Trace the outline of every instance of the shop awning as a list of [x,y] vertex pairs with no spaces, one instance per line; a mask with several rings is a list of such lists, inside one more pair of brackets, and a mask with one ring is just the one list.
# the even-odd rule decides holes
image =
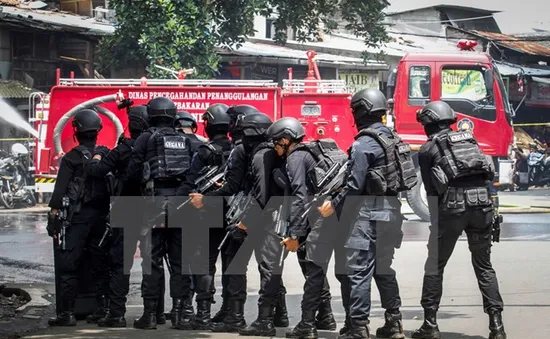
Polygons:
[[542,69],[529,67],[518,65],[507,63],[502,63],[496,62],[499,72],[504,76],[514,76],[522,73],[527,76],[538,77],[550,77],[550,69]]
[[536,82],[550,85],[550,78],[533,77],[532,76],[532,80]]

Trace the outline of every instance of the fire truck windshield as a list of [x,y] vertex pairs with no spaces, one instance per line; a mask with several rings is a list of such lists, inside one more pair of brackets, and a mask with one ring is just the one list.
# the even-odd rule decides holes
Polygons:
[[496,121],[496,115],[495,98],[492,86],[488,88],[486,78],[491,70],[477,65],[466,66],[462,65],[458,66],[449,66],[442,67],[441,74],[441,99],[448,103],[454,110],[465,115],[488,121]]
[[503,106],[504,106],[507,119],[508,123],[512,126],[512,120],[514,116],[514,111],[509,101],[509,96],[503,80],[501,75],[496,65],[493,62],[494,69],[494,73],[496,76],[497,81],[500,91],[502,95]]

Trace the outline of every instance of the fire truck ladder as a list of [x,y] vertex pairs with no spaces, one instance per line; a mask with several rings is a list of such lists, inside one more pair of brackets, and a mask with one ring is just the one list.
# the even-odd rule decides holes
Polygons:
[[29,141],[29,171],[34,173],[39,162],[39,152],[35,151],[45,146],[44,145],[46,134],[46,128],[48,119],[49,101],[49,96],[42,92],[32,92],[29,97],[29,124],[38,131],[38,138],[33,138],[34,141]]
[[283,82],[283,92],[288,93],[350,93],[348,89],[344,80],[306,80],[284,79]]
[[178,79],[97,79],[85,78],[81,79],[67,78],[59,78],[59,84],[63,86],[136,86],[183,86],[206,87],[278,87],[277,83],[270,80],[211,80],[189,79],[182,80]]

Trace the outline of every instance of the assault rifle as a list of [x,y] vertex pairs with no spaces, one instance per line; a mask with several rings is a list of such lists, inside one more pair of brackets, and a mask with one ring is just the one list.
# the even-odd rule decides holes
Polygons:
[[503,220],[503,216],[498,213],[498,210],[493,217],[492,230],[492,241],[498,243],[500,240],[500,229],[501,231],[500,225],[502,224]]
[[[206,167],[199,173],[200,177],[195,180],[196,193],[202,194],[209,190],[216,183],[225,176],[225,171],[220,171],[220,167],[214,165]],[[180,209],[191,201],[191,197],[177,207],[178,211]]]
[[58,211],[58,215],[60,222],[61,226],[60,224],[59,240],[62,250],[66,250],[66,232],[69,227],[70,219],[69,214],[70,202],[69,197],[65,196],[62,199],[62,208]]
[[317,185],[317,188],[319,191],[310,202],[306,205],[306,209],[302,216],[304,219],[313,207],[315,202],[319,200],[323,197],[329,196],[335,192],[339,189],[345,184],[345,180],[349,164],[349,161],[347,161],[341,165],[335,162],[329,169],[326,174]]
[[243,214],[247,209],[252,200],[252,195],[245,196],[244,190],[232,196],[227,203],[230,207],[225,216],[227,220],[228,225],[228,229],[223,239],[218,248],[219,251],[222,248],[232,232],[235,231],[235,227],[241,220]]
[[[289,193],[290,188],[290,184],[287,177],[280,169],[276,169],[273,173],[273,178],[277,185],[285,191],[285,197],[281,205],[278,210],[273,212],[273,219],[275,223],[275,233],[282,239],[288,236],[288,229],[289,225],[288,216],[288,203],[287,201]],[[284,256],[286,251],[285,245],[281,245],[283,246],[279,262],[279,266],[282,266],[284,260]]]

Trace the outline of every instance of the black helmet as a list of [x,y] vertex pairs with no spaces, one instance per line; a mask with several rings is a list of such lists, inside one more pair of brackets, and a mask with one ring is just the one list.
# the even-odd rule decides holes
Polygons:
[[268,129],[273,123],[271,119],[267,115],[263,113],[253,113],[245,116],[239,120],[239,126],[242,130],[245,136],[260,136],[265,135]]
[[431,124],[444,123],[452,124],[457,121],[457,117],[454,111],[446,102],[440,101],[434,101],[429,103],[422,109],[417,111],[417,121],[421,123],[424,127]]
[[229,126],[230,122],[230,116],[226,113],[228,106],[224,104],[214,104],[209,107],[203,115],[203,119],[208,125],[213,126],[217,126],[224,125]]
[[149,127],[148,120],[149,119],[147,111],[148,111],[148,107],[145,105],[139,105],[137,106],[132,106],[129,110],[128,121],[129,119],[129,129],[136,131],[145,131]]
[[167,98],[163,97],[157,97],[157,98],[150,100],[147,105],[147,112],[150,119],[161,117],[170,118],[174,118],[176,114],[177,109],[175,103],[171,100]]
[[374,89],[368,88],[370,89],[363,89],[355,93],[352,97],[350,105],[353,115],[356,120],[366,115],[372,115],[381,116],[385,114],[387,109],[387,103],[385,95],[381,91]]
[[230,128],[231,128],[235,127],[238,120],[240,116],[246,115],[254,113],[259,113],[259,111],[254,107],[250,105],[238,105],[236,106],[232,106],[227,110],[227,114],[230,116],[231,120]]
[[186,127],[197,128],[197,123],[195,117],[191,114],[185,111],[181,111],[176,114],[175,123],[176,127]]
[[102,122],[97,112],[91,109],[82,109],[76,114],[72,122],[72,125],[75,131],[79,133],[83,132],[94,131],[100,131],[102,128]]
[[301,123],[297,119],[290,117],[286,117],[280,119],[276,121],[269,127],[267,131],[267,135],[268,139],[273,140],[277,140],[283,138],[291,140],[297,140],[305,136],[305,130]]

